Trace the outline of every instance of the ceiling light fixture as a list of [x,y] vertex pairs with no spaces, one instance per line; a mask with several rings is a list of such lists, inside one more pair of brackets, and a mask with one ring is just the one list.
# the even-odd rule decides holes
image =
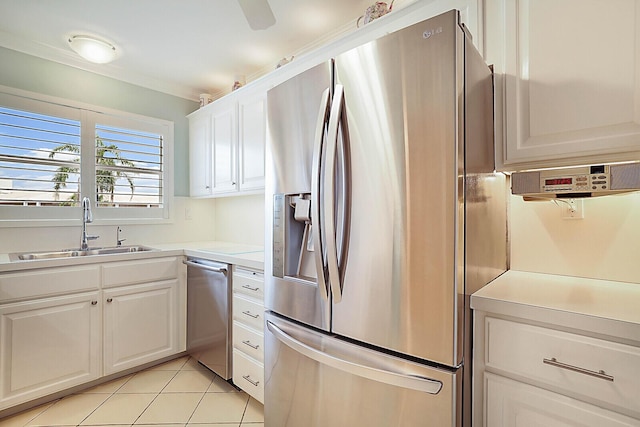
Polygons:
[[68,38],[68,42],[71,48],[83,58],[91,62],[102,64],[110,62],[115,59],[117,54],[115,46],[109,43],[91,36],[83,35],[76,35]]

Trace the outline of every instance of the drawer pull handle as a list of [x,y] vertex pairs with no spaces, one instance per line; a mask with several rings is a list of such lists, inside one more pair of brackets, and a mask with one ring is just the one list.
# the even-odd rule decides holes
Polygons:
[[255,315],[253,314],[249,311],[243,311],[243,315],[244,314],[255,319],[256,319],[260,316],[257,314]]
[[560,362],[555,358],[548,359],[544,357],[543,363],[564,369],[583,374],[591,376],[608,381],[614,382],[614,377],[605,373],[603,370],[595,371],[575,366]]
[[252,384],[257,387],[259,385],[259,381],[253,381],[250,377],[249,375],[245,375],[247,376],[242,376],[244,379]]
[[242,286],[242,288],[247,289],[253,291],[257,291],[261,288],[257,287],[255,287],[255,288],[245,284],[245,285]]
[[244,340],[246,341],[242,341],[242,343],[256,350],[259,348],[259,345],[254,345],[248,340]]

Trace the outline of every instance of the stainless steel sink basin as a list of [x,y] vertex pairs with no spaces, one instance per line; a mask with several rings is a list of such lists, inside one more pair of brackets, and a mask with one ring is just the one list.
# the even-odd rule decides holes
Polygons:
[[56,251],[29,252],[21,253],[12,253],[8,255],[11,261],[29,260],[50,259],[74,257],[84,256],[99,255],[117,254],[137,252],[148,251],[154,250],[154,248],[136,245],[138,246],[121,246],[97,248],[90,248],[85,250],[77,249],[68,249]]

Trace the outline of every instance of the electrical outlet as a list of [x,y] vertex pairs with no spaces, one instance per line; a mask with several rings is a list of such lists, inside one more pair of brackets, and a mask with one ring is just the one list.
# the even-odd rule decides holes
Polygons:
[[562,201],[562,211],[563,209],[562,218],[565,219],[584,219],[584,199],[566,199]]

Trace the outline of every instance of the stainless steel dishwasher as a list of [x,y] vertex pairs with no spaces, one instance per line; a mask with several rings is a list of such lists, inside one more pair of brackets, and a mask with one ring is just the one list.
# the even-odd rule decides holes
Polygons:
[[232,339],[231,335],[232,319],[232,311],[231,307],[232,293],[229,265],[196,258],[189,258],[184,262],[187,266],[187,351],[202,364],[227,381],[232,375]]

